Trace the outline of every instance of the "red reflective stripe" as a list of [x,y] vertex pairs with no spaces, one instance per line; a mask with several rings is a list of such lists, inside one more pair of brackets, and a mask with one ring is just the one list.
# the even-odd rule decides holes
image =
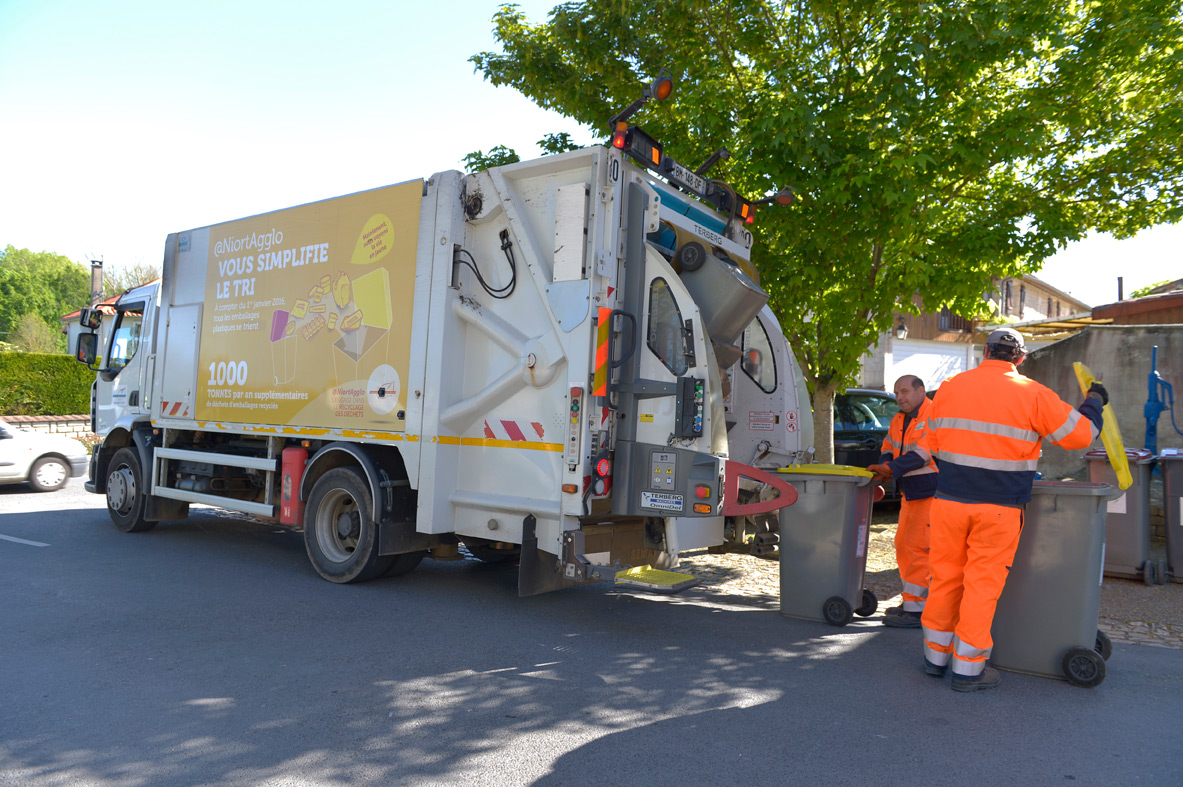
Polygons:
[[525,435],[515,422],[511,421],[502,420],[500,424],[505,428],[510,440],[517,441],[526,441]]
[[610,332],[610,321],[611,309],[601,307],[598,311],[597,340],[592,395],[597,396],[607,396],[608,365],[608,348]]
[[173,406],[169,415],[176,415],[180,408],[183,402],[176,402]]
[[539,439],[542,439],[544,436],[544,428],[542,424],[537,422],[532,422],[531,424]]
[[484,423],[484,434],[485,438],[490,439],[496,439],[496,436],[489,425],[487,419]]

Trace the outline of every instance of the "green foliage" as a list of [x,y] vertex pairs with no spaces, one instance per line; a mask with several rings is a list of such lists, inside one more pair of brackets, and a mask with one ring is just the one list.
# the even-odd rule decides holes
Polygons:
[[569,133],[565,132],[546,134],[537,144],[542,150],[544,155],[548,155],[561,153],[579,149],[580,146],[574,142]]
[[[21,318],[27,314],[35,314],[48,326],[59,326],[59,317],[90,304],[90,276],[89,269],[71,261],[66,257],[48,252],[35,253],[25,249],[16,249],[9,244],[0,254],[0,336],[10,341]],[[56,345],[59,351],[65,351],[65,339],[62,335]]]
[[1,352],[0,357],[0,415],[70,415],[90,412],[90,388],[94,378],[94,373],[68,355],[15,352]]
[[1157,282],[1135,290],[1130,295],[1131,298],[1136,298],[1143,297],[1150,294],[1154,290],[1167,284],[1174,280],[1167,280]]
[[[514,86],[540,105],[607,131],[606,119],[638,96],[642,85],[663,66],[673,73],[676,87],[669,101],[648,104],[634,119],[691,168],[721,145],[733,153],[711,173],[754,198],[791,184],[800,199],[789,209],[766,208],[757,216],[755,262],[815,393],[814,413],[829,413],[831,393],[853,379],[863,355],[891,325],[893,310],[915,311],[911,296],[922,293],[926,310],[978,315],[990,278],[1034,273],[1058,248],[1095,230],[1125,238],[1150,225],[1183,219],[1183,105],[1178,88],[1183,80],[1183,19],[1179,0],[1001,0],[969,4],[918,3],[911,0],[628,0],[589,0],[558,5],[544,24],[530,24],[515,5],[502,6],[493,20],[504,53],[477,53],[471,61],[493,84]],[[828,458],[827,429],[818,432],[820,458]]]
[[11,336],[14,345],[23,351],[37,353],[51,353],[59,351],[59,344],[65,344],[61,337],[35,313],[24,314],[19,320],[16,327]]
[[464,157],[465,171],[469,173],[474,173],[489,168],[519,162],[520,158],[515,151],[502,145],[492,148],[487,155],[479,150],[468,154]]

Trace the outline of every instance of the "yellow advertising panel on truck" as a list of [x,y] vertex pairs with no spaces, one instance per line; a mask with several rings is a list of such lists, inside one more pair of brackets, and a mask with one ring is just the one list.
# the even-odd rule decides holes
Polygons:
[[195,418],[205,421],[282,424],[405,432],[405,382],[408,378],[417,244],[422,181],[416,181],[186,232],[178,237],[181,265],[205,265],[206,319],[202,320]]

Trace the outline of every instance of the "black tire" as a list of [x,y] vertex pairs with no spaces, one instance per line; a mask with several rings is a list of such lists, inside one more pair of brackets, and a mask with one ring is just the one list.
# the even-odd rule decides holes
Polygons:
[[863,617],[869,617],[877,612],[878,604],[877,596],[870,589],[864,588],[862,591],[862,602],[860,606],[854,610],[854,614]]
[[1094,649],[1105,661],[1109,660],[1113,651],[1113,647],[1111,639],[1104,631],[1098,630]]
[[1143,580],[1145,585],[1152,585],[1156,584],[1155,574],[1156,575],[1154,560],[1146,560],[1142,566]]
[[705,247],[698,242],[690,241],[679,247],[674,256],[674,263],[680,267],[682,271],[689,272],[695,271],[702,267],[706,260],[707,254]]
[[826,622],[834,626],[844,626],[852,621],[854,612],[850,604],[844,598],[835,596],[828,599],[823,605],[823,616]]
[[341,584],[366,581],[379,577],[392,567],[396,557],[378,555],[379,543],[377,528],[373,520],[373,508],[368,485],[354,468],[340,467],[329,470],[316,481],[308,498],[304,531],[306,551],[317,573],[326,580]]
[[425,549],[414,552],[401,554],[393,556],[389,556],[391,560],[391,564],[382,575],[385,577],[395,577],[407,574],[414,570],[421,562],[428,553]]
[[69,466],[61,457],[51,456],[40,457],[32,466],[27,480],[31,488],[39,492],[51,492],[62,488],[70,477],[71,471]]
[[1092,688],[1102,683],[1106,675],[1106,668],[1105,661],[1100,654],[1091,649],[1082,647],[1072,647],[1063,655],[1061,663],[1063,672],[1068,681],[1074,685],[1087,688]]
[[146,499],[141,466],[137,450],[133,447],[123,447],[116,451],[108,465],[106,498],[109,515],[116,528],[124,532],[145,532],[155,527],[156,523],[144,520],[144,515]]
[[491,544],[482,539],[464,538],[462,542],[471,555],[478,560],[485,563],[500,563],[512,560],[519,560],[521,552],[519,548],[510,550],[494,548]]

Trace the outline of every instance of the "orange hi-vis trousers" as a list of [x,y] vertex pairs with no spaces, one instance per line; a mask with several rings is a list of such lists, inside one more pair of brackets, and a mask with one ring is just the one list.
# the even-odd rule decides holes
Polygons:
[[925,607],[925,601],[929,593],[929,526],[932,497],[911,501],[905,499],[901,501],[899,521],[894,541],[897,563],[903,584],[903,610],[909,612],[922,612]]
[[935,498],[931,507],[930,552],[931,581],[929,595],[922,617],[925,659],[937,667],[951,664],[954,675],[972,678],[981,674],[992,649],[991,627],[998,599],[1004,587],[1017,547],[1022,526],[1022,509],[991,504],[970,504]]

